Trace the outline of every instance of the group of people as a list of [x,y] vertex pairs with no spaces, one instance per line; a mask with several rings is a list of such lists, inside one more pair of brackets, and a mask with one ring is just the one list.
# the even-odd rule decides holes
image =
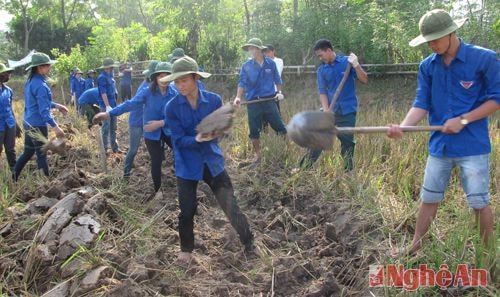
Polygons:
[[[437,9],[427,12],[419,22],[420,35],[409,43],[412,47],[426,43],[433,53],[420,63],[416,96],[413,106],[400,124],[391,124],[387,136],[395,139],[403,137],[403,126],[414,126],[427,116],[430,125],[443,125],[442,130],[430,133],[429,152],[421,194],[421,202],[413,240],[410,245],[394,252],[394,256],[413,254],[418,251],[441,202],[453,168],[457,166],[461,172],[460,176],[469,205],[478,215],[481,236],[487,245],[493,238],[493,214],[490,206],[489,183],[489,155],[491,151],[487,117],[500,109],[500,69],[497,54],[493,51],[466,43],[455,33],[466,20],[453,20],[446,11]],[[112,59],[104,59],[95,94],[99,101],[101,112],[94,116],[94,120],[107,122],[116,127],[116,117],[129,111],[130,148],[125,163],[124,176],[129,176],[135,154],[143,135],[151,160],[151,171],[155,192],[161,188],[161,166],[165,144],[172,149],[180,210],[179,229],[181,250],[177,261],[190,263],[194,246],[193,221],[197,206],[196,195],[197,183],[202,180],[209,185],[224,212],[237,232],[247,252],[256,251],[252,233],[246,217],[238,207],[230,178],[224,166],[224,157],[218,142],[219,134],[197,139],[196,127],[206,116],[222,106],[221,96],[205,89],[200,79],[208,78],[210,74],[200,70],[196,61],[185,54],[182,49],[175,49],[165,62],[153,61],[144,72],[144,81],[131,99],[116,106],[113,70],[116,65]],[[280,64],[276,58],[265,56],[274,48],[264,46],[260,39],[252,38],[241,48],[250,53],[251,58],[242,65],[234,105],[239,107],[244,100],[258,102],[247,106],[249,133],[257,163],[261,158],[261,144],[259,138],[265,120],[277,134],[286,137],[286,129],[275,101],[256,101],[268,98],[283,99]],[[338,100],[333,107],[335,126],[356,126],[357,100],[355,92],[355,79],[367,84],[368,77],[355,54],[344,56],[336,54],[330,41],[321,38],[314,46],[314,52],[321,62],[317,75],[319,98],[324,112],[330,112],[329,106],[349,62],[352,66]],[[63,138],[64,133],[53,119],[49,109],[56,108],[64,113],[68,109],[52,102],[50,89],[46,84],[46,76],[53,61],[43,54],[35,54],[29,68],[30,74],[26,83],[24,128],[25,132],[25,151],[16,164],[10,150],[7,155],[16,179],[29,158],[36,152],[39,166],[48,175],[47,159],[39,150],[39,143],[30,137],[29,130],[36,129],[47,137],[47,123]],[[345,171],[352,171],[355,142],[351,135],[339,136]],[[15,135],[15,118],[5,116],[6,112],[2,109],[0,127],[0,140],[7,144]],[[1,106],[10,106],[13,92],[5,86],[5,74],[10,70],[2,66],[0,72],[2,83]],[[304,156],[297,170],[306,170],[317,160],[322,151],[311,150]],[[113,151],[117,150],[116,135],[113,131],[111,147]]]

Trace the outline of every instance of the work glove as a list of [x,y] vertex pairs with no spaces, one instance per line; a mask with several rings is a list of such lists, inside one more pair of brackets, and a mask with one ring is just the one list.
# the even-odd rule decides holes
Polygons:
[[352,67],[354,68],[358,66],[359,65],[358,58],[354,53],[351,53],[348,57],[348,62],[351,63]]
[[277,92],[279,93],[276,95],[277,100],[279,101],[284,100],[284,96],[281,92]]
[[112,109],[112,107],[110,106],[106,106],[106,110],[105,108],[106,112],[110,112]]
[[23,131],[21,127],[16,123],[16,138],[21,138],[22,136]]

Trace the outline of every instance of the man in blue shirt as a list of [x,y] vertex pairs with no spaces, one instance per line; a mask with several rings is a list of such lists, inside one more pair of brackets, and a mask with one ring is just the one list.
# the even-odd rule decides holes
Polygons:
[[71,101],[74,102],[74,103],[77,108],[78,114],[81,115],[83,114],[81,108],[78,104],[78,100],[81,95],[85,90],[85,81],[82,77],[83,72],[77,67],[74,70],[73,78],[71,82]]
[[95,87],[94,79],[96,72],[95,70],[89,70],[87,73],[87,78],[85,80],[85,90],[87,90]]
[[12,106],[13,98],[13,90],[5,84],[10,80],[10,74],[15,69],[6,67],[3,63],[0,63],[0,155],[5,146],[5,153],[9,167],[13,170],[16,160],[15,143],[15,139],[21,137],[22,130],[18,125],[16,121]]
[[83,93],[78,100],[78,104],[81,108],[83,113],[86,117],[89,130],[92,126],[92,120],[95,114],[97,114],[100,110],[99,105],[98,107],[99,101],[99,91],[97,87],[96,88],[92,88],[83,92]]
[[[113,68],[117,66],[112,58],[103,58],[103,65],[99,68],[103,69],[97,80],[97,86],[99,90],[100,97],[99,98],[99,105],[102,112],[109,112],[112,108],[116,106],[116,88],[115,81],[113,77]],[[109,120],[105,121],[102,126],[102,138],[105,152],[107,151],[108,143],[108,134],[113,153],[117,153],[120,152],[116,139],[117,121],[116,117],[112,116]]]
[[120,88],[121,98],[122,102],[131,99],[132,89],[132,70],[133,70],[129,63],[126,63],[120,71],[119,73],[120,81]]
[[203,179],[210,187],[224,212],[239,235],[240,240],[245,247],[245,251],[249,252],[254,251],[253,236],[245,215],[241,211],[237,204],[230,178],[224,168],[224,157],[217,140],[220,135],[213,136],[214,138],[202,140],[197,137],[196,127],[203,119],[222,105],[221,96],[205,90],[199,90],[197,80],[209,77],[209,73],[198,71],[198,64],[191,58],[186,56],[177,60],[173,65],[171,75],[161,79],[162,82],[174,81],[179,92],[166,106],[166,121],[171,130],[174,150],[175,172],[177,179],[177,185],[180,211],[178,224],[181,247],[181,251],[177,260],[178,264],[188,264],[191,260],[194,247],[193,219],[196,212],[197,204],[196,194],[198,182]]
[[[357,97],[355,91],[355,81],[356,79],[365,84],[368,82],[368,76],[359,63],[356,55],[352,53],[348,56],[341,56],[336,54],[330,41],[325,39],[321,39],[316,42],[314,48],[315,54],[322,62],[317,71],[317,82],[320,99],[323,111],[330,112],[329,108],[336,90],[342,79],[348,63],[351,63],[352,67],[347,80],[334,106],[333,111],[335,114],[335,125],[339,127],[354,127],[356,122],[357,104]],[[355,142],[353,135],[344,134],[337,136],[341,144],[341,153],[344,163],[344,169],[348,171],[352,170]],[[319,157],[322,151],[320,150],[310,150],[302,159],[299,167],[292,172],[296,172],[303,168],[310,168]]]
[[[241,68],[236,96],[233,102],[234,105],[239,107],[241,103],[241,98],[244,92],[246,100],[249,101],[275,97],[279,100],[283,100],[282,89],[282,82],[278,71],[276,65],[272,59],[265,57],[262,51],[264,47],[261,40],[257,38],[252,38],[241,48],[250,53],[252,58],[243,64]],[[263,120],[269,123],[272,129],[281,135],[286,135],[287,132],[276,103],[272,101],[266,101],[247,105],[248,120],[250,133],[249,135],[255,152],[254,164],[259,163],[261,158],[260,137],[260,133],[263,126]],[[277,92],[275,91],[275,85]]]
[[[434,52],[422,61],[419,67],[417,92],[413,105],[400,125],[405,126],[413,126],[428,115],[429,125],[444,125],[442,131],[432,132],[429,141],[429,152],[421,194],[421,204],[418,212],[414,237],[410,245],[398,251],[393,251],[393,257],[416,253],[422,246],[422,239],[436,215],[439,203],[443,200],[445,190],[449,181],[452,169],[456,166],[460,168],[462,185],[469,205],[479,219],[480,234],[486,245],[491,244],[494,249],[494,217],[490,206],[489,185],[489,154],[491,150],[487,117],[500,109],[500,64],[497,54],[493,51],[466,43],[457,37],[455,31],[462,26],[467,19],[455,20],[444,10],[437,9],[426,13],[420,20],[419,27],[421,34],[410,42],[411,47],[426,43]],[[387,135],[392,138],[401,138],[403,134],[399,125],[392,125]]]

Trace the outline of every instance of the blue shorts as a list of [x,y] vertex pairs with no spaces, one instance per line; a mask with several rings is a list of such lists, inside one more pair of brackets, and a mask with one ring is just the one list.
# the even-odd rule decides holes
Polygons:
[[265,120],[270,124],[271,128],[279,134],[283,135],[287,133],[286,128],[281,118],[277,105],[274,101],[268,101],[266,102],[256,103],[247,105],[248,123],[250,132],[249,137],[252,139],[259,139],[261,130],[262,128],[263,120]]
[[460,179],[470,207],[474,209],[482,209],[490,204],[489,185],[489,154],[472,156],[451,158],[447,157],[440,158],[431,156],[428,157],[421,194],[422,203],[441,203],[444,197],[444,192],[449,182],[452,170],[456,165],[460,170]]

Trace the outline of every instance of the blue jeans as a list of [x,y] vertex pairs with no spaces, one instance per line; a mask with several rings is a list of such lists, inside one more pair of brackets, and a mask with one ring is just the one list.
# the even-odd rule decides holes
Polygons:
[[118,145],[116,139],[117,122],[117,118],[112,116],[111,115],[110,120],[106,121],[104,121],[101,130],[102,138],[103,142],[104,150],[107,151],[108,145],[108,133],[110,139],[112,152],[113,151],[114,152],[118,151]]
[[25,139],[24,146],[24,151],[17,161],[14,167],[13,178],[17,181],[18,177],[28,161],[30,160],[32,156],[36,153],[38,169],[42,169],[43,173],[47,176],[49,175],[49,169],[46,155],[41,149],[44,143],[36,140],[29,136],[30,132],[41,133],[46,139],[48,136],[48,127],[25,127],[25,131],[24,135]]
[[130,176],[131,169],[134,161],[134,159],[139,148],[141,141],[143,133],[143,127],[141,126],[129,126],[129,148],[127,154],[125,158],[124,167],[124,176],[126,177]]
[[489,185],[489,154],[463,157],[437,157],[429,156],[427,162],[421,194],[422,203],[441,203],[444,197],[444,193],[450,178],[452,170],[456,165],[460,170],[460,179],[470,207],[476,209],[482,209],[490,204]]
[[[353,169],[353,162],[355,143],[354,136],[351,134],[340,134],[336,136],[340,140],[341,146],[341,155],[343,159],[344,164],[344,168],[347,172]],[[335,113],[335,125],[339,127],[354,127],[356,122],[356,112],[343,115],[339,113]],[[317,161],[321,154],[323,150],[317,150],[311,149],[302,159],[299,166],[302,168],[307,169],[311,167]]]

